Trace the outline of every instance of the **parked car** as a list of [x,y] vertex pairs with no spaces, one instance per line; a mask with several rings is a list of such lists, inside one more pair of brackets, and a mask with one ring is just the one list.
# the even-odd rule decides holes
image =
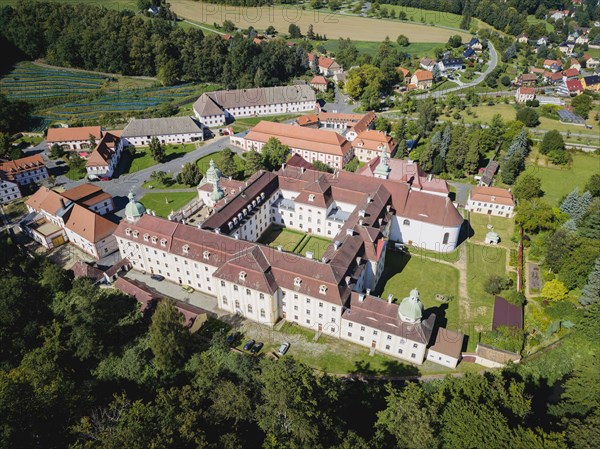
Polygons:
[[109,181],[112,179],[109,177],[102,177],[101,176],[100,181]]
[[230,346],[234,344],[237,339],[241,336],[240,332],[235,332],[227,336],[226,340],[228,345]]
[[251,339],[247,341],[243,347],[243,349],[247,351],[252,349],[255,343],[256,342],[252,339]]
[[257,354],[262,349],[264,345],[262,342],[258,342],[251,348],[250,352],[253,354]]
[[290,344],[286,342],[285,342],[283,343],[282,343],[278,350],[278,354],[283,355],[287,352],[290,346]]
[[183,285],[182,288],[185,291],[189,293],[193,293],[195,291],[193,287],[187,285]]
[[162,281],[165,279],[164,276],[156,274],[153,274],[150,276],[153,280],[161,282]]

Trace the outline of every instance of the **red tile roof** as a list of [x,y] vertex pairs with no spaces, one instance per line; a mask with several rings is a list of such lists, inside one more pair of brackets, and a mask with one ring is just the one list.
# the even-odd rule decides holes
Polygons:
[[33,170],[36,170],[45,167],[45,163],[41,155],[37,154],[35,155],[26,157],[10,161],[0,161],[0,171],[7,179],[12,180],[15,175]]
[[416,70],[413,76],[416,77],[417,81],[421,82],[424,81],[429,81],[433,80],[433,75],[431,71],[418,69],[419,70]]
[[328,83],[324,76],[319,75],[317,76],[316,76],[311,80],[309,84],[313,85],[314,84],[321,85],[325,85],[325,87]]
[[536,90],[532,87],[520,87],[518,90],[519,94],[524,95],[535,95]]
[[569,92],[582,92],[584,89],[582,85],[580,80],[576,79],[572,79],[574,80],[567,80],[565,84]]
[[88,127],[58,128],[48,128],[46,141],[50,143],[55,142],[80,141],[88,141],[90,138],[92,134],[97,141],[102,137],[102,131],[100,126],[88,126]]
[[497,187],[492,187],[478,186],[472,188],[470,195],[471,200],[491,203],[495,203],[505,205],[514,206],[514,202],[513,198],[512,193],[505,189]]

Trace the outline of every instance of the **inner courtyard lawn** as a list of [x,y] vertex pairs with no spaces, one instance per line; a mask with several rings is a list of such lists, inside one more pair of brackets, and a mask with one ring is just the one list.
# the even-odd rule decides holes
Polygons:
[[[148,147],[137,147],[128,167],[127,166],[123,173],[133,173],[153,166],[159,163],[155,160],[154,160]],[[195,150],[196,148],[195,144],[179,144],[171,145],[165,145],[165,150],[166,158],[164,162],[167,162],[176,159],[185,155],[185,154]]]
[[282,245],[283,251],[294,252],[300,243],[305,237],[307,235],[301,232],[285,228],[277,227],[272,226],[262,235],[258,242],[275,248]]
[[313,258],[317,259],[321,259],[323,255],[331,243],[331,240],[324,238],[313,236],[308,236],[296,250],[297,254],[305,255],[310,250],[313,254]]
[[493,228],[493,231],[499,234],[500,238],[500,246],[508,248],[514,247],[515,245],[511,240],[514,233],[514,218],[498,217],[489,215],[474,213],[470,213],[470,225],[473,230],[474,234],[470,239],[475,242],[484,244],[486,235],[489,230],[487,226],[492,224]]
[[197,192],[166,192],[164,193],[146,193],[139,201],[148,209],[155,211],[157,216],[166,217],[173,211],[177,211],[197,197]]
[[[390,293],[398,303],[409,294],[412,289],[417,288],[420,294],[420,298],[426,310],[433,309],[439,319],[446,318],[448,327],[455,328],[459,325],[459,308],[458,304],[459,271],[450,265],[434,261],[426,257],[388,251],[386,255],[385,266],[378,290],[380,298],[387,299]],[[446,304],[435,299],[437,294],[454,297]]]

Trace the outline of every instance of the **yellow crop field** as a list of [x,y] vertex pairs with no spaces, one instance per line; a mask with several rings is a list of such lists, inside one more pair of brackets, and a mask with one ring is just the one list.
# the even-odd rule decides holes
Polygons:
[[293,23],[299,26],[303,34],[307,31],[309,24],[313,25],[315,33],[326,35],[328,39],[347,38],[359,41],[383,41],[387,35],[393,42],[400,33],[407,36],[411,42],[429,42],[433,43],[446,42],[451,35],[460,34],[464,40],[471,36],[467,33],[419,24],[405,23],[395,20],[383,20],[333,13],[326,9],[318,10],[304,10],[298,5],[286,5],[270,7],[242,7],[213,4],[189,0],[170,0],[171,9],[181,18],[199,23],[210,24],[216,23],[221,24],[226,20],[231,20],[240,28],[246,28],[252,25],[255,29],[263,30],[271,25],[282,34],[287,33],[289,25]]

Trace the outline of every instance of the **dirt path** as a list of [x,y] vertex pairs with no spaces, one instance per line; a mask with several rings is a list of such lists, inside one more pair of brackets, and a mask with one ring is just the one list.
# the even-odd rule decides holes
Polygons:
[[[65,70],[84,73],[89,74],[94,74],[109,77],[115,77],[126,76],[120,74],[92,71],[82,69],[72,68],[50,65],[37,60],[32,63],[40,67],[51,69],[61,70]],[[144,80],[152,81],[157,82],[157,79],[155,77],[143,76],[127,76],[128,78]]]

